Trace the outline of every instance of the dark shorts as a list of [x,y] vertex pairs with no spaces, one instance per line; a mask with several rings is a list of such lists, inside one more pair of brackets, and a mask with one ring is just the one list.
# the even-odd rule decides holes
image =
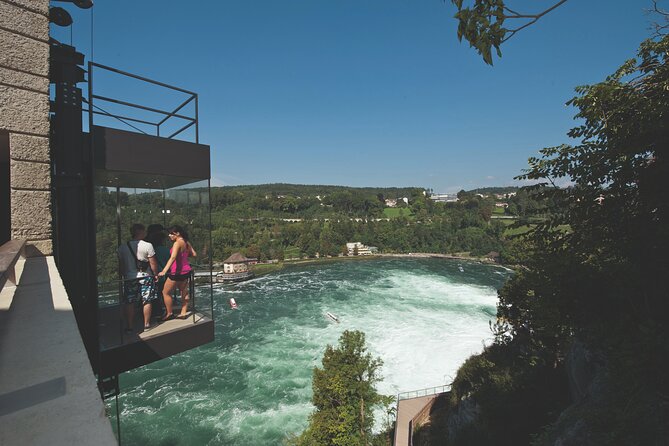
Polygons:
[[168,274],[168,276],[167,277],[173,281],[179,282],[182,281],[186,280],[190,277],[190,273],[187,273],[183,274],[175,274],[177,275]]
[[123,302],[126,304],[130,304],[141,301],[143,305],[150,303],[158,297],[156,282],[153,276],[146,276],[146,277],[124,281],[124,291]]

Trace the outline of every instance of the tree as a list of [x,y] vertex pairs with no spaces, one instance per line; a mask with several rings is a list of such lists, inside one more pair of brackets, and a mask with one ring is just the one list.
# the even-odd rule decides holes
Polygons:
[[380,358],[374,358],[367,351],[364,332],[356,331],[344,331],[340,338],[338,348],[327,345],[322,362],[322,368],[316,367],[313,373],[313,396],[312,401],[317,410],[309,417],[309,427],[294,441],[297,446],[328,446],[332,445],[347,446],[361,446],[370,444],[372,440],[373,408],[390,404],[392,398],[381,395],[377,392],[375,386],[381,379],[379,372],[383,363]]
[[[487,64],[492,65],[492,48],[496,50],[497,56],[501,57],[501,44],[508,40],[521,30],[530,26],[547,14],[564,4],[568,0],[560,0],[540,13],[522,13],[508,7],[504,0],[473,0],[473,7],[463,7],[464,0],[450,0],[458,8],[455,18],[459,21],[457,35],[460,41],[464,38],[475,48]],[[521,24],[513,28],[508,28],[504,26],[507,19]]]
[[[669,350],[665,341],[669,333],[665,315],[669,309],[665,279],[669,273],[669,197],[665,192],[669,169],[669,36],[641,43],[637,59],[629,60],[603,82],[577,88],[578,95],[568,103],[576,106],[581,124],[570,131],[569,136],[579,140],[577,144],[541,149],[542,157],[530,158],[530,167],[519,179],[543,181],[537,188],[549,207],[550,217],[528,236],[528,254],[523,260],[525,268],[512,278],[500,292],[499,316],[511,324],[511,334],[515,343],[523,343],[525,351],[551,353],[547,363],[559,364],[565,356],[567,345],[577,339],[599,354],[607,372],[598,384],[600,406],[589,407],[593,443],[626,444],[661,444],[669,434],[669,414],[663,409],[669,390],[666,378]],[[572,185],[567,188],[555,188],[556,179],[567,179]]]

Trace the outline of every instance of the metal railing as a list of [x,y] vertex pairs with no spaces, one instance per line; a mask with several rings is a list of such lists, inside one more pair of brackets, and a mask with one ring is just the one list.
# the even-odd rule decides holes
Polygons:
[[[147,125],[154,128],[155,136],[162,136],[169,139],[173,138],[195,125],[195,143],[199,143],[198,95],[193,92],[145,77],[93,62],[88,62],[88,98],[83,101],[88,104],[88,108],[82,111],[90,113],[89,123],[92,127],[94,123],[93,115],[100,115],[112,118],[137,131],[144,134],[150,134],[131,123]],[[93,93],[94,69],[103,70],[185,94],[187,98],[172,110],[164,110],[160,108],[135,103]],[[153,116],[157,115],[163,118],[157,120],[141,119],[137,117],[123,115],[109,112],[96,102],[118,105],[129,109],[140,110]],[[167,136],[161,134],[161,128],[172,119],[178,119],[186,123]],[[178,113],[193,101],[194,111],[191,116]]]
[[[137,341],[143,331],[143,306],[140,299],[132,304],[124,303],[124,285],[142,280],[142,278],[135,279],[106,281],[98,284],[98,311],[100,348],[104,350]],[[193,272],[191,272],[188,288],[189,300],[188,308],[189,314],[185,321],[191,320],[195,324],[203,315],[213,320],[213,294],[209,292],[210,302],[198,299],[199,293],[195,291],[205,291],[205,297],[210,287],[196,287]],[[152,301],[152,307],[158,305],[159,309],[152,308],[151,323],[149,330],[168,321],[161,321],[165,310],[162,292],[156,280],[157,292],[157,298]],[[176,287],[172,293],[173,313],[175,314],[179,311],[182,305],[180,292]],[[133,331],[127,333],[128,323],[126,310],[128,305],[134,305]]]
[[434,387],[399,393],[397,397],[398,401],[406,399],[410,399],[432,395],[446,392],[450,391],[451,385],[443,385]]

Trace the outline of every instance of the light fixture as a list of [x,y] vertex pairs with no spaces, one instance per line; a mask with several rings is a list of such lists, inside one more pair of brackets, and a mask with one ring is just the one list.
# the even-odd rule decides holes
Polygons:
[[64,9],[60,7],[50,7],[49,10],[49,21],[55,25],[65,27],[71,25],[73,21],[69,13]]
[[90,0],[52,0],[55,2],[73,3],[74,4],[78,7],[82,9],[88,9],[92,7],[94,3]]

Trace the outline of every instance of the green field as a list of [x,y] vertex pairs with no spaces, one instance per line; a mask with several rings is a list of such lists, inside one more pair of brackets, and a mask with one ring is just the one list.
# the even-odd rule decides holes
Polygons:
[[291,258],[299,258],[300,256],[300,250],[298,247],[294,246],[289,246],[285,248],[284,253],[284,258],[288,259]]
[[412,214],[410,209],[404,208],[384,208],[383,212],[385,217],[393,219],[394,218],[398,218],[402,216],[409,218],[413,218],[413,214]]
[[[524,234],[528,232],[532,229],[538,225],[535,224],[531,224],[527,225],[523,225],[518,227],[507,227],[504,231],[503,235],[506,237]],[[566,233],[571,232],[571,229],[569,225],[560,225],[555,228],[559,231]]]
[[283,269],[284,265],[281,261],[280,263],[268,264],[256,264],[252,266],[253,272],[257,275],[261,275],[276,271]]
[[507,227],[504,231],[504,236],[507,237],[518,235],[526,233],[536,226],[537,225],[531,224],[533,225],[525,225],[517,227]]

